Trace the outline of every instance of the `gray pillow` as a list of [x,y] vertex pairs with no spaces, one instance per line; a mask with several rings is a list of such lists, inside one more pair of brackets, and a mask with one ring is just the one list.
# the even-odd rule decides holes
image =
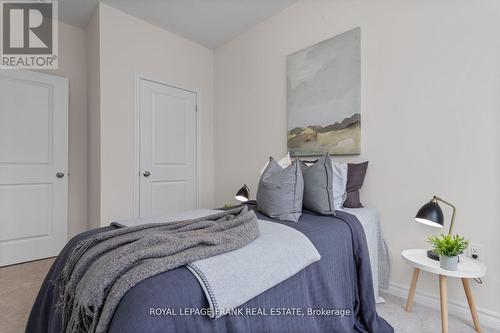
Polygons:
[[303,207],[311,211],[325,215],[335,215],[333,191],[333,169],[331,159],[327,153],[311,165],[307,165],[304,161],[300,161],[304,182]]
[[288,221],[297,222],[301,216],[302,210],[302,206],[303,190],[304,186],[302,173],[297,158],[291,165],[284,169],[271,157],[269,163],[262,173],[259,183],[257,193],[257,207],[260,212],[274,219]]

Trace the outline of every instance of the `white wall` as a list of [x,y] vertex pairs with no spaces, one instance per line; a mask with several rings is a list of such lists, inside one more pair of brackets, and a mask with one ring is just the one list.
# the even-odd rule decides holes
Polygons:
[[100,224],[106,225],[115,220],[133,217],[134,211],[134,184],[137,180],[138,175],[135,170],[134,130],[135,84],[135,74],[143,74],[162,82],[176,86],[197,91],[201,101],[198,109],[201,114],[201,180],[201,207],[213,207],[213,182],[214,176],[213,161],[213,51],[101,3],[99,7],[100,59],[100,181]]
[[55,70],[43,70],[43,72],[68,78],[69,86],[69,166],[70,174],[68,180],[69,195],[68,210],[68,231],[69,237],[88,229],[87,220],[87,138],[86,69],[85,31],[67,24],[59,22],[59,68]]
[[[500,241],[500,175],[500,10],[498,1],[441,0],[387,1],[309,1],[305,0],[294,5],[216,50],[215,55],[215,165],[216,205],[229,201],[242,183],[247,183],[255,196],[260,169],[268,157],[286,154],[286,55],[360,25],[362,36],[362,155],[338,159],[356,161],[371,160],[362,196],[364,204],[379,208],[385,235],[390,247],[393,261],[392,281],[408,286],[412,271],[400,258],[401,249],[423,247],[426,236],[437,230],[411,221],[417,209],[435,193],[456,204],[458,209],[455,231],[482,245],[485,252],[483,259],[488,266],[488,274],[482,286],[472,284],[478,307],[500,312]],[[424,274],[418,288],[437,294],[438,286],[436,277]],[[466,302],[459,280],[449,282],[451,299]]]
[[101,207],[100,202],[101,195],[100,191],[101,187],[100,176],[100,150],[100,85],[100,47],[99,24],[99,6],[97,6],[87,26],[86,33],[87,74],[87,94],[88,116],[88,163],[88,220],[89,227],[94,228],[100,226]]

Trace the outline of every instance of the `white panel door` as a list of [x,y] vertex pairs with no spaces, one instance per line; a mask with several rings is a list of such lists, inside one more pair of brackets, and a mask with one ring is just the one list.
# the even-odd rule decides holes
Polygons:
[[140,217],[158,216],[189,209],[197,208],[197,140],[196,93],[147,80],[141,79],[139,86],[140,123],[139,128],[139,166],[140,170],[139,213]]
[[15,70],[0,70],[0,266],[55,256],[59,253],[67,241],[68,163],[68,79],[35,72]]

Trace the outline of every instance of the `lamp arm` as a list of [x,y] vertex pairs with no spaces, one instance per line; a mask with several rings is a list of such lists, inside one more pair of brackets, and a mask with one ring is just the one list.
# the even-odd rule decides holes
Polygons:
[[448,235],[451,235],[453,229],[456,212],[456,207],[452,204],[446,201],[439,197],[434,195],[433,198],[434,200],[439,201],[449,206],[453,209],[452,212],[452,216],[450,225]]

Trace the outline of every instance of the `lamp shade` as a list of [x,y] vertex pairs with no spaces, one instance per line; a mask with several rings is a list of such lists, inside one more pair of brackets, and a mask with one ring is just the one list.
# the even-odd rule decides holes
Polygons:
[[444,224],[444,217],[443,212],[441,208],[438,203],[432,200],[421,207],[417,213],[415,217],[416,221],[427,225],[435,227],[442,228]]
[[249,200],[250,195],[248,186],[246,184],[238,190],[235,196],[235,199],[241,202],[245,202]]

